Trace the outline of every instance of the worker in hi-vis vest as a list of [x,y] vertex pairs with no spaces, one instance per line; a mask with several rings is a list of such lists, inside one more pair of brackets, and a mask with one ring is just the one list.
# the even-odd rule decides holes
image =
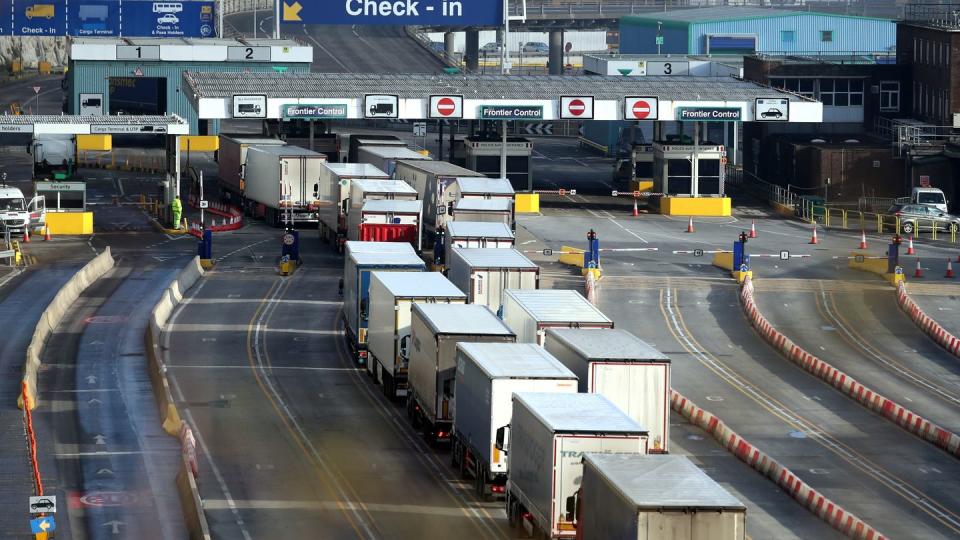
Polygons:
[[171,209],[173,225],[173,228],[179,229],[182,215],[182,204],[179,195],[171,202]]

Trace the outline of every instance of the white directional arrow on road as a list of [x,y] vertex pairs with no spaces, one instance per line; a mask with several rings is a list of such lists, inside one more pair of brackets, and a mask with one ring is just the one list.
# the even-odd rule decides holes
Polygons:
[[88,384],[96,384],[97,380],[97,377],[92,375],[90,375],[86,377]]
[[94,437],[95,441],[95,444],[100,445],[106,445],[105,438],[102,434],[99,434]]
[[113,520],[103,524],[104,527],[111,527],[111,531],[114,536],[120,534],[120,526],[125,524],[119,521]]
[[106,468],[102,468],[96,472],[96,475],[102,475],[100,474],[113,476],[113,474],[114,474],[112,470]]
[[95,405],[102,404],[102,401],[96,398],[93,398],[88,401],[89,406],[90,405]]

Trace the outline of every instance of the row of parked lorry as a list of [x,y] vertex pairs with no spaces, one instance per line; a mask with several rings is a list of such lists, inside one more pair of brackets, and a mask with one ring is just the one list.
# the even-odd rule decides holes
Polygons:
[[511,524],[536,537],[599,539],[743,539],[745,532],[745,507],[686,458],[669,454],[669,413],[670,359],[629,332],[614,328],[614,322],[576,291],[539,288],[539,267],[514,248],[514,239],[487,223],[454,221],[449,223],[447,273],[431,272],[409,242],[345,242],[344,317],[359,362],[390,399],[404,400],[411,423],[432,444],[449,444],[452,463],[483,498],[503,498]]

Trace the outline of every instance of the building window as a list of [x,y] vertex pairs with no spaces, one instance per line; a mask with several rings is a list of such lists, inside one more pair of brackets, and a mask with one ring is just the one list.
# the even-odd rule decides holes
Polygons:
[[864,83],[862,79],[821,79],[819,85],[819,98],[822,103],[827,106],[847,107],[848,106],[863,106]]
[[770,86],[796,93],[805,97],[815,98],[814,79],[800,78],[771,78],[769,82]]
[[780,32],[781,40],[784,43],[795,43],[795,31],[791,30],[784,30]]
[[888,112],[899,112],[900,106],[900,81],[881,81],[879,86],[880,88],[880,110]]
[[820,31],[821,42],[832,42],[833,40],[833,31],[831,30]]

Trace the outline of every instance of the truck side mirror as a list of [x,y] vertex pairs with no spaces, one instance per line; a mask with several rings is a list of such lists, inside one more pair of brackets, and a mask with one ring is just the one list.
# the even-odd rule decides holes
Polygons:
[[317,199],[319,195],[319,183],[315,183],[313,186],[313,193],[314,199]]
[[408,345],[410,334],[404,336],[400,339],[400,343],[399,354],[405,361],[409,359],[408,350]]
[[565,511],[566,515],[565,518],[567,522],[576,522],[580,491],[578,490],[575,494],[566,498],[565,503]]
[[501,427],[497,429],[495,445],[497,449],[507,454],[509,446],[508,441],[510,425],[506,425]]
[[361,300],[360,305],[360,315],[362,320],[367,321],[369,317],[368,309],[369,307],[369,299],[366,298]]

